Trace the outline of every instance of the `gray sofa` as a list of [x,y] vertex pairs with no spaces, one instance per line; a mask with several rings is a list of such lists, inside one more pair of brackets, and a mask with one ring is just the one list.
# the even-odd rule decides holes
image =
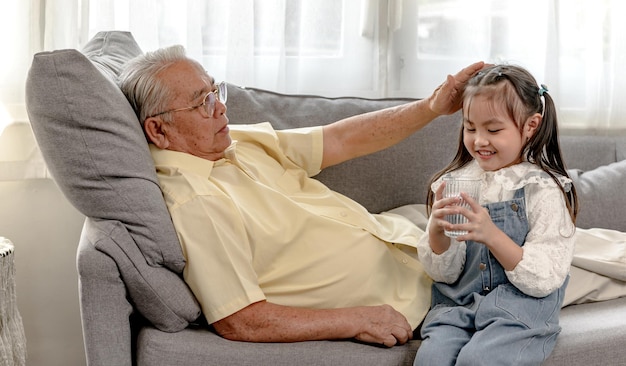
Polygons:
[[[348,341],[323,341],[282,344],[245,343],[229,341],[219,337],[203,321],[198,304],[180,276],[184,263],[178,241],[161,195],[145,140],[132,110],[112,81],[125,61],[141,52],[130,34],[123,32],[102,32],[90,41],[82,51],[64,50],[36,54],[26,84],[28,111],[35,136],[57,184],[69,201],[87,217],[78,245],[77,258],[85,349],[89,365],[411,365],[420,340],[389,349]],[[407,140],[390,149],[325,170],[317,177],[334,189],[360,202],[371,212],[380,212],[408,204],[425,203],[428,178],[449,160],[454,152],[459,114],[439,118]],[[575,176],[581,199],[580,227],[602,227],[626,231],[626,223],[622,218],[626,201],[623,194],[607,198],[601,192],[616,192],[626,177],[626,137],[593,137],[562,135],[565,159]],[[562,310],[561,321],[563,328],[555,349],[545,365],[615,365],[626,361],[626,297],[607,301],[568,306]],[[251,123],[269,121],[278,129],[328,123],[347,116],[402,103],[409,99],[370,100],[355,98],[325,98],[314,96],[281,95],[268,91],[229,85],[228,114],[231,123]]]

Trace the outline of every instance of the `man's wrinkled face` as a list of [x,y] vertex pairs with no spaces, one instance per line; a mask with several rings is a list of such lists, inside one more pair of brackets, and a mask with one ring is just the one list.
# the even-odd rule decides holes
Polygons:
[[[166,106],[168,110],[185,109],[172,113],[172,122],[165,122],[163,126],[165,137],[167,141],[167,147],[161,147],[171,150],[184,152],[213,161],[223,158],[225,150],[231,143],[225,104],[215,99],[215,107],[212,115],[207,115],[205,107],[199,105],[203,103],[208,93],[215,90],[214,80],[202,70],[192,63],[185,61],[181,61],[172,65],[160,73],[159,77],[170,89],[174,97]],[[196,108],[184,109],[194,106],[200,106]]]

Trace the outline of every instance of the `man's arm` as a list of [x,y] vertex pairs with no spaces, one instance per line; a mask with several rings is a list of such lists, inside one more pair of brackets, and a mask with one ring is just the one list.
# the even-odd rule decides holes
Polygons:
[[292,342],[316,340],[355,339],[365,342],[391,347],[397,344],[403,344],[412,338],[412,330],[405,317],[388,305],[355,307],[334,309],[310,309],[290,307],[278,305],[264,301],[260,301],[252,304],[241,310],[227,317],[212,324],[217,333],[227,339],[240,341],[261,342]]
[[444,83],[439,86],[428,98],[411,103],[355,116],[324,126],[324,148],[322,168],[338,164],[344,161],[385,149],[396,144],[420,129],[440,115],[453,113],[461,108],[463,89],[468,80],[484,66],[484,62],[478,62],[465,68],[453,76],[449,75]]

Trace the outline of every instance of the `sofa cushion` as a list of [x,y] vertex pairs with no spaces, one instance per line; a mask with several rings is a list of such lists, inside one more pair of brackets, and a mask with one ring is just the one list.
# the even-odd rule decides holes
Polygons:
[[82,48],[81,52],[110,80],[115,81],[119,75],[127,61],[143,53],[139,46],[129,32],[113,32],[99,32]]
[[396,365],[413,365],[415,354],[421,342],[420,340],[412,340],[403,345],[398,345],[391,348],[378,347],[354,341],[315,341],[284,343],[267,343],[239,342],[227,340],[206,329],[189,328],[174,334],[160,332],[150,327],[145,327],[140,330],[137,341],[137,366],[166,366],[179,364],[188,366],[215,365],[225,366],[258,365],[286,366],[299,365],[365,366]]
[[165,267],[148,265],[123,224],[118,221],[108,220],[99,220],[87,218],[80,240],[87,240],[94,248],[107,254],[115,261],[132,302],[141,310],[141,314],[160,330],[171,332],[179,331],[187,327],[190,322],[198,318],[200,314],[200,308],[195,301],[189,299],[195,299],[190,289],[178,275]]
[[[85,46],[85,55],[76,50],[62,50],[35,54],[27,80],[26,91],[27,108],[36,139],[52,174],[60,189],[72,204],[85,215],[97,219],[120,221],[134,241],[112,241],[121,248],[105,247],[97,248],[112,256],[115,250],[131,251],[136,244],[148,265],[139,268],[139,274],[133,267],[118,263],[121,272],[128,270],[132,272],[122,273],[131,297],[140,312],[156,325],[173,323],[178,329],[192,319],[187,308],[198,307],[196,299],[187,292],[178,292],[184,307],[170,311],[154,311],[153,302],[158,302],[164,297],[162,291],[173,279],[160,283],[153,278],[148,266],[158,268],[163,266],[180,275],[185,263],[179,242],[160,190],[153,162],[144,136],[134,111],[113,79],[119,72],[125,61],[141,53],[131,34],[126,32],[101,32]],[[181,285],[185,285],[178,275],[174,275]],[[164,321],[161,317],[175,317]]]
[[624,345],[626,338],[626,297],[613,300],[565,307],[561,312],[559,321],[562,328],[553,352],[542,366],[563,365],[619,365],[624,364]]
[[577,226],[583,228],[605,228],[622,231],[626,231],[626,219],[621,213],[626,205],[626,195],[624,191],[624,182],[626,182],[626,159],[618,162],[605,165],[588,171],[577,170],[570,170],[571,175],[578,193],[580,209],[577,221]]

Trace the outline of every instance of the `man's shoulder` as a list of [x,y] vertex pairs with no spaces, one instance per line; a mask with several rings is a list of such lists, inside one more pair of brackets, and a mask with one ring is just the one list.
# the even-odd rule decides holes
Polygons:
[[243,124],[229,125],[231,137],[238,141],[253,141],[269,137],[276,138],[276,131],[269,122],[261,122],[263,123],[251,124]]

